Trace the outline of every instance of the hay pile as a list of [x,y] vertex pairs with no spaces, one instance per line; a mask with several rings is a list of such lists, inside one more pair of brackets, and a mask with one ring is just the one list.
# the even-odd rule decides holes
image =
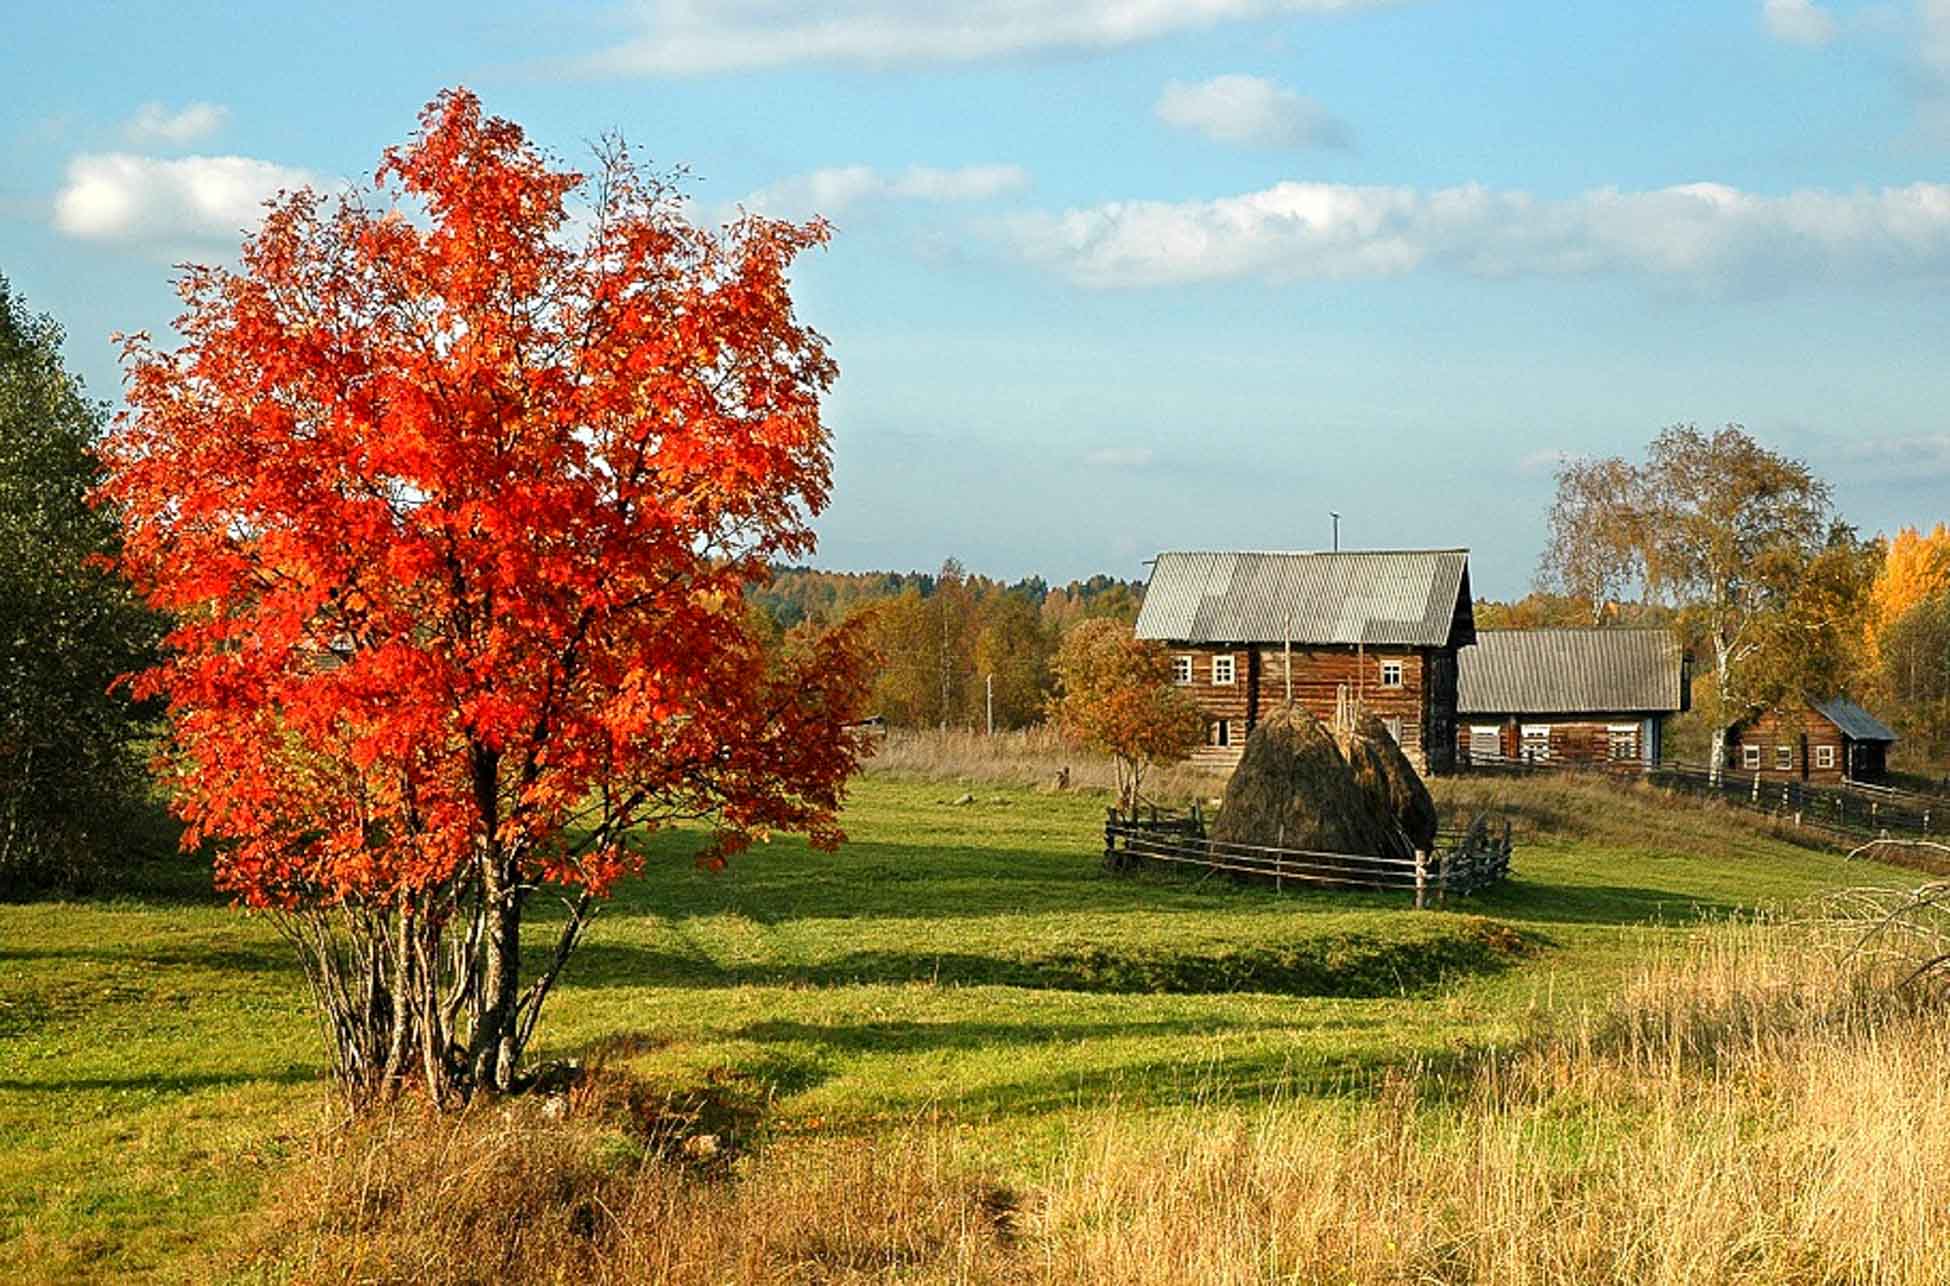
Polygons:
[[1248,737],[1241,760],[1228,783],[1222,806],[1210,835],[1214,841],[1314,851],[1412,858],[1413,844],[1379,798],[1361,787],[1329,733],[1304,709],[1289,705],[1261,722]]
[[1339,738],[1340,748],[1357,784],[1391,816],[1418,850],[1429,853],[1434,848],[1439,822],[1436,806],[1425,784],[1377,716],[1364,712],[1355,719],[1349,733]]

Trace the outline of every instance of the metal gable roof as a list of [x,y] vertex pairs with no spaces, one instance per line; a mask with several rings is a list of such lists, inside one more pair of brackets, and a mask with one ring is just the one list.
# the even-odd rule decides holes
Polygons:
[[1162,552],[1155,561],[1137,624],[1138,637],[1184,643],[1278,643],[1290,637],[1293,643],[1439,647],[1448,645],[1460,599],[1467,608],[1467,550],[1431,551],[1343,551],[1328,553]]
[[1666,629],[1594,629],[1484,630],[1477,635],[1477,644],[1459,655],[1458,712],[1464,714],[1543,714],[1675,712],[1683,707],[1684,657],[1679,641]]
[[1898,735],[1858,705],[1844,698],[1838,697],[1825,702],[1810,702],[1812,708],[1831,721],[1844,735],[1853,740],[1895,742]]

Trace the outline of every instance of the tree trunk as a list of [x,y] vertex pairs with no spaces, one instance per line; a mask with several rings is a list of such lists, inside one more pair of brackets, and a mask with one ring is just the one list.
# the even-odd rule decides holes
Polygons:
[[483,918],[473,1030],[469,1049],[472,1089],[497,1092],[509,1089],[516,1054],[513,1037],[519,979],[521,898],[518,865],[501,841],[499,824],[498,753],[477,743],[472,752],[475,801],[482,825],[480,854],[481,900],[477,913]]
[[487,917],[480,972],[480,1007],[476,1016],[472,1042],[473,1088],[499,1093],[509,1089],[518,1056],[514,1032],[520,963],[520,928],[522,896],[513,867],[496,845],[492,860],[486,865],[482,914]]

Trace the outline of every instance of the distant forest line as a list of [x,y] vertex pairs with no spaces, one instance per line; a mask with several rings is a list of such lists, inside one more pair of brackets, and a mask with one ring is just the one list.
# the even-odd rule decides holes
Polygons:
[[[775,567],[771,581],[750,591],[750,598],[777,635],[803,625],[834,626],[870,611],[866,628],[882,660],[875,685],[874,711],[894,726],[986,728],[1011,729],[1040,724],[1053,687],[1051,662],[1066,632],[1083,620],[1105,617],[1135,623],[1146,583],[1101,574],[1056,585],[1037,575],[1007,582],[968,571],[958,560],[950,559],[937,572],[840,572],[801,566]],[[1478,598],[1474,606],[1480,629],[1591,625],[1596,618],[1588,604],[1565,595],[1534,593],[1512,603]],[[1627,603],[1600,614],[1610,624],[1675,625],[1673,612]]]

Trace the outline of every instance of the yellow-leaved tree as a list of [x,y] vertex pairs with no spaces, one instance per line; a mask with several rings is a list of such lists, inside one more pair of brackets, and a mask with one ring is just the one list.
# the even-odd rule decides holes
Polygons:
[[1950,589],[1950,527],[1940,521],[1927,536],[1914,527],[1903,527],[1889,543],[1883,564],[1871,586],[1865,627],[1867,651],[1871,665],[1879,664],[1883,638],[1889,628],[1916,605]]

